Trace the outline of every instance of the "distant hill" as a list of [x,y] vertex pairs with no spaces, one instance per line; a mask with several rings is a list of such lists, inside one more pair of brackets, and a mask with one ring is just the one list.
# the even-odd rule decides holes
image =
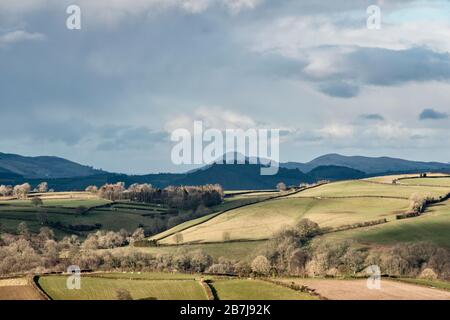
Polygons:
[[26,157],[18,155],[0,153],[0,184],[16,184],[29,182],[33,187],[43,181],[48,181],[49,187],[58,191],[83,190],[90,185],[100,186],[106,183],[124,182],[127,186],[133,183],[149,183],[156,187],[163,188],[170,185],[189,185],[220,184],[226,189],[242,190],[251,189],[273,189],[278,182],[284,182],[287,186],[314,182],[320,180],[340,180],[359,179],[367,176],[380,175],[392,173],[404,173],[426,171],[437,171],[450,172],[450,164],[431,162],[418,162],[384,157],[378,158],[361,157],[361,156],[350,157],[334,154],[322,156],[307,163],[297,163],[293,162],[280,164],[279,173],[272,176],[264,176],[260,175],[261,164],[250,164],[248,158],[246,164],[226,164],[216,163],[205,166],[199,169],[180,174],[163,173],[143,175],[130,175],[111,173],[99,170],[57,157]]
[[177,185],[186,185],[219,184],[226,189],[240,190],[253,189],[274,189],[278,183],[282,181],[287,185],[297,185],[302,182],[314,182],[313,178],[296,169],[292,169],[280,168],[276,175],[261,175],[260,172],[262,165],[254,164],[214,164],[203,170],[198,170],[187,174],[183,177],[174,180],[173,183]]
[[335,181],[344,180],[361,179],[367,176],[364,172],[354,169],[346,167],[330,165],[331,166],[320,166],[315,168],[308,173],[309,176],[313,177],[316,181],[321,180],[326,180]]
[[291,162],[280,164],[280,166],[291,169],[298,169],[304,172],[308,172],[320,166],[336,166],[352,168],[369,174],[379,174],[391,172],[408,172],[429,171],[450,170],[450,164],[435,162],[424,162],[412,161],[394,158],[384,157],[345,156],[337,154],[329,154],[317,158],[307,163],[301,163]]
[[92,167],[84,166],[62,158],[45,156],[33,157],[27,157],[14,154],[10,154],[0,153],[0,168],[4,171],[12,173],[28,178],[43,178],[47,179],[58,178],[64,178],[83,177],[102,173],[102,171],[93,169]]
[[18,174],[8,170],[0,167],[0,179],[11,180],[18,179],[22,178],[22,176]]

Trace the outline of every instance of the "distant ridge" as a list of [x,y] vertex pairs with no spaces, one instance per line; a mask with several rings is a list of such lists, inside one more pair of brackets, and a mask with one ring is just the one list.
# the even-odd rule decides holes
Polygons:
[[27,157],[15,154],[0,153],[0,172],[2,170],[22,176],[26,178],[44,178],[48,179],[57,178],[64,178],[83,177],[103,173],[103,171],[94,169],[91,167],[82,165],[62,158],[49,156]]
[[429,171],[450,170],[450,164],[435,162],[426,162],[412,161],[395,158],[385,157],[346,156],[338,154],[326,154],[328,155],[321,156],[309,162],[305,163],[289,162],[280,164],[280,166],[291,169],[298,169],[304,172],[308,172],[320,166],[338,166],[350,168],[361,171],[367,174],[380,174],[390,172],[402,172],[425,171]]
[[83,190],[90,185],[100,186],[106,183],[124,182],[127,186],[133,183],[149,183],[156,187],[163,188],[170,185],[189,185],[220,184],[226,189],[242,190],[251,189],[273,189],[280,181],[289,186],[294,186],[304,183],[310,183],[322,180],[334,181],[356,179],[377,175],[385,175],[393,173],[415,173],[427,171],[436,172],[450,172],[450,164],[435,162],[421,162],[385,157],[374,158],[358,156],[349,157],[337,154],[330,154],[319,157],[307,163],[288,162],[280,164],[279,172],[272,176],[264,176],[260,174],[262,165],[257,163],[266,161],[250,161],[246,158],[245,164],[221,164],[223,157],[219,157],[215,163],[204,166],[198,169],[179,174],[164,173],[141,175],[129,175],[105,172],[64,159],[56,157],[27,157],[11,154],[0,153],[0,184],[16,184],[28,182],[34,186],[43,181],[48,181],[50,188],[58,191]]

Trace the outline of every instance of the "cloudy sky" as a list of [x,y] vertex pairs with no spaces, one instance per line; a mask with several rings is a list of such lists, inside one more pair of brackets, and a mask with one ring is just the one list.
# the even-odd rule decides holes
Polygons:
[[[56,155],[107,170],[130,173],[141,173],[186,170],[170,162],[170,132],[178,127],[191,127],[193,120],[203,120],[207,126],[217,128],[277,128],[282,130],[281,161],[306,161],[326,153],[340,153],[348,155],[391,156],[419,160],[450,162],[450,1],[367,0],[126,0],[0,0],[0,152],[17,153],[25,155]],[[67,6],[74,3],[81,7],[82,30],[66,29]],[[382,13],[381,30],[367,29],[367,7],[378,4]]]

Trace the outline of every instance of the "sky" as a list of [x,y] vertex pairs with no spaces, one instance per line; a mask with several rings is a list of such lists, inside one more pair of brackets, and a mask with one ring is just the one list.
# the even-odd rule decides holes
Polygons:
[[[182,172],[190,167],[172,164],[170,133],[179,128],[191,128],[194,121],[203,121],[207,127],[222,130],[230,128],[272,128],[281,130],[280,160],[305,162],[329,152],[347,155],[390,156],[416,160],[450,162],[450,1],[369,0],[126,0],[0,0],[0,152],[28,155],[54,155],[109,171],[138,174],[154,172]],[[66,8],[73,3],[81,7],[81,30],[68,30]],[[377,5],[381,11],[380,29],[367,28],[369,5]]]

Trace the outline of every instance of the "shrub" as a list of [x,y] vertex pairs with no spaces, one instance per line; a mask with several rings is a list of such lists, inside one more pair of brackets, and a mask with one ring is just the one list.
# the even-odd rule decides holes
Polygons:
[[120,288],[116,290],[116,296],[117,300],[133,300],[133,299],[129,291],[125,289]]
[[258,256],[252,261],[251,266],[251,268],[254,273],[258,275],[268,275],[271,267],[269,262],[265,256]]
[[434,280],[438,278],[437,274],[430,268],[426,268],[420,273],[419,277],[423,279]]

